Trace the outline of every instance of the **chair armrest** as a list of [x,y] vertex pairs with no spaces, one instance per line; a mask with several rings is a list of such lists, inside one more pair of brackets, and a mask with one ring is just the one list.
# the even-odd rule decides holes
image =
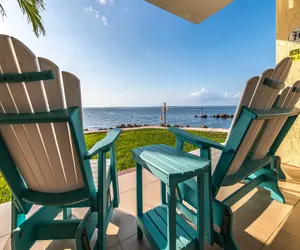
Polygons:
[[122,130],[118,128],[114,129],[113,129],[108,132],[105,138],[97,142],[86,154],[84,158],[85,159],[90,159],[101,151],[109,151],[109,150],[112,146],[119,136],[121,134]]
[[196,146],[200,148],[205,147],[210,147],[214,148],[227,152],[233,151],[233,149],[227,148],[227,147],[223,145],[205,138],[189,133],[186,131],[176,128],[169,128],[169,131],[173,133],[176,137],[177,138],[183,141],[187,142]]

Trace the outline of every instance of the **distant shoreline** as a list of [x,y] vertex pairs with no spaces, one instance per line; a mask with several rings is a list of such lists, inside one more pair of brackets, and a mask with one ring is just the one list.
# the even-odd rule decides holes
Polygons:
[[[97,108],[103,109],[107,109],[105,108],[112,109],[117,109],[140,108],[162,108],[161,104],[160,106],[111,106],[93,107],[83,107],[83,109],[99,109]],[[238,107],[236,105],[220,106],[183,106],[185,105],[179,106],[173,106],[171,105],[167,107],[174,108],[203,108],[207,109],[214,108],[212,109],[219,108],[234,108]]]
[[[210,132],[221,132],[228,133],[229,131],[229,129],[219,128],[201,128],[193,127],[187,128],[189,127],[184,127],[180,129],[189,130],[199,131]],[[142,127],[124,128],[122,128],[122,131],[138,130],[143,129],[168,129],[168,127],[156,126],[142,126]],[[84,134],[101,133],[108,132],[109,130],[110,129],[106,129],[102,130],[94,130],[84,131]]]

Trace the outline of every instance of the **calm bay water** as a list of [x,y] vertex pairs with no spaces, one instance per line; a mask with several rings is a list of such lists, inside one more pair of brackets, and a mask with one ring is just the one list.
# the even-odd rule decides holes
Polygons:
[[[160,121],[161,107],[124,107],[120,108],[112,107],[107,108],[84,108],[83,111],[84,128],[88,128],[90,130],[96,130],[106,128],[114,127],[121,124],[142,124],[159,125]],[[195,115],[201,115],[201,107],[173,107],[168,107],[167,118],[167,123],[172,126],[176,124],[183,126],[199,127],[205,125],[211,128],[229,128],[231,123],[232,119],[211,118],[210,116],[223,113],[229,114],[234,114],[236,108],[235,106],[207,107],[202,107],[203,114],[207,114],[208,118],[195,118]]]

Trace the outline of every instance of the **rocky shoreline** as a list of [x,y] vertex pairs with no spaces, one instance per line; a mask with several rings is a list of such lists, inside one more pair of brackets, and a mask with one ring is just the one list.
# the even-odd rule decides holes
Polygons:
[[[147,124],[143,124],[145,125],[139,124],[120,124],[122,125],[118,125],[114,128],[123,128],[121,129],[130,128],[139,128],[152,127],[156,127],[158,126]],[[164,125],[165,124],[161,124],[157,127],[164,127],[168,128],[172,127],[179,128],[184,128],[185,126],[174,124],[176,125],[171,126],[170,124]],[[98,131],[107,130],[113,129],[113,127],[109,127],[111,128],[99,128]],[[208,126],[204,125],[202,126],[198,127],[200,128],[208,128]],[[191,126],[190,125],[186,125],[187,128],[191,128]],[[85,131],[89,131],[86,127],[84,130]],[[95,131],[94,129],[93,131]]]
[[[184,126],[175,124],[176,125],[171,126],[170,124],[165,125],[163,124],[158,125],[144,124],[139,124],[133,123],[135,124],[125,124],[117,125],[115,128],[120,128],[124,129],[129,128],[136,128],[155,127],[165,127],[170,128],[168,127],[182,128],[186,127],[187,128],[191,128],[191,126],[189,125]],[[233,115],[223,113],[221,114],[216,114],[209,117],[214,118],[220,119],[219,118],[223,119],[227,119],[229,118],[231,119],[235,116]],[[202,115],[195,115],[195,118],[208,118],[208,116],[204,114]],[[111,128],[99,128],[98,131],[106,131],[114,128],[114,127],[109,127]],[[201,126],[197,128],[209,128],[208,126],[204,125]],[[85,132],[89,131],[86,127],[84,130]],[[98,130],[94,130],[92,131],[96,131]]]
[[[192,127],[189,125],[184,126],[175,124],[176,125],[172,126],[168,124],[165,127],[163,124],[159,125],[155,125],[145,124],[144,125],[140,124],[130,124],[124,125],[126,124],[122,124],[115,127],[117,128],[121,128],[121,129],[126,131],[127,130],[146,129],[167,129],[171,127],[180,128],[188,130],[210,131],[223,132],[228,132],[228,129],[218,128],[210,128],[207,126],[206,125],[197,127]],[[84,130],[85,133],[89,133],[104,132],[108,131],[111,129],[113,129],[113,127],[109,128],[100,128],[97,130],[90,130],[86,128]]]
[[[211,118],[216,118],[219,119],[217,118],[225,119],[232,118],[235,116],[232,114],[227,114],[224,113],[220,114],[216,114],[209,117]],[[208,116],[205,114],[201,114],[203,115],[195,115],[195,118],[208,118]]]

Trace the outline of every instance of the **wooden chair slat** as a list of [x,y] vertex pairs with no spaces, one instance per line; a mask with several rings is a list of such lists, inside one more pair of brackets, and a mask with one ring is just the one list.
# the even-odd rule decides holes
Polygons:
[[[260,159],[266,156],[271,146],[275,140],[288,118],[286,117],[282,117],[284,118],[280,118],[272,119],[267,121],[264,130],[264,132],[260,137],[253,151],[253,155],[252,158],[255,159]],[[288,87],[284,90],[282,92],[278,99],[277,103],[274,106],[286,109],[290,109],[294,108],[295,105],[299,98],[299,93],[294,93],[296,92],[291,91],[293,87],[299,87],[300,82],[297,82],[292,85],[292,87]]]
[[258,75],[254,77],[250,78],[247,82],[242,95],[241,98],[241,100],[237,108],[232,122],[230,127],[226,141],[227,141],[228,138],[230,134],[230,132],[236,123],[237,120],[243,107],[248,107],[250,103],[253,96],[253,94],[257,86],[259,79]]
[[[249,151],[253,144],[255,139],[257,136],[262,126],[264,121],[253,121],[248,130],[234,158],[228,171],[227,175],[233,174],[238,171],[249,152]],[[249,104],[250,107],[256,109],[261,104],[265,94],[269,94],[270,93],[266,90],[271,87],[269,87],[263,84],[265,78],[270,78],[273,73],[273,69],[269,69],[265,71],[264,71],[258,82],[257,86],[252,96],[251,102]],[[264,109],[263,105],[260,109]]]
[[[80,80],[74,75],[68,72],[63,71],[62,74],[63,83],[66,102],[67,109],[68,108],[77,106],[78,108],[79,106],[80,112],[81,124],[83,128],[82,106],[81,96],[80,85]],[[80,169],[79,164],[77,157],[73,156],[74,160],[75,168],[75,174],[77,179],[78,185],[78,186],[82,186],[83,185],[83,181],[82,176],[80,173]],[[72,148],[73,155],[76,155],[73,139],[71,144]]]
[[[284,82],[286,78],[291,66],[291,61],[288,57],[279,63],[274,69],[269,69],[264,72],[263,73],[258,83],[249,106],[251,108],[262,110],[269,110],[274,104],[277,98],[279,93],[279,89],[273,88],[268,86],[264,84],[264,80],[267,78],[280,82]],[[239,170],[247,156],[251,153],[250,151],[255,147],[255,151],[254,153],[255,157],[261,157],[264,152],[260,152],[256,150],[265,150],[262,144],[259,148],[255,145],[258,136],[263,137],[266,130],[264,128],[266,122],[263,120],[259,121],[253,121],[239,148],[237,153],[232,162],[227,174],[230,175],[235,173]],[[268,144],[268,141],[264,141],[263,144]],[[271,125],[269,126],[272,127],[272,122],[268,121]],[[274,131],[280,131],[278,128]],[[270,136],[267,140],[271,140]],[[262,129],[263,129],[262,134],[260,134]],[[281,126],[279,124],[275,126]]]
[[[34,177],[29,179],[31,183],[27,183],[31,188],[43,190],[47,182],[46,173],[43,173],[38,163],[39,153],[43,154],[42,150],[39,152],[33,152],[32,144],[36,143],[42,145],[37,126],[30,124],[27,125],[18,125],[6,126],[4,130],[2,128],[2,133],[6,144],[12,144],[14,140],[9,138],[8,139],[8,134],[15,136],[20,146],[15,145],[10,145],[9,147],[17,146],[13,151],[13,157],[18,166],[21,173],[28,176],[25,170],[29,168]],[[0,89],[1,94],[0,95],[2,107],[6,113],[28,113],[32,112],[32,108],[28,98],[24,83],[15,83],[8,86],[1,84]],[[11,39],[9,36],[0,36],[1,57],[0,62],[1,68],[3,73],[21,72],[15,55],[15,53]],[[6,130],[10,129],[14,130],[6,134]],[[16,150],[21,147],[20,151]],[[25,169],[21,169],[24,165]]]
[[[212,194],[212,202],[206,204],[212,204],[212,210],[208,207],[203,209],[206,213],[205,218],[209,218],[210,211],[213,211],[213,219],[206,221],[206,226],[204,230],[205,238],[213,244],[224,240],[224,249],[239,249],[235,242],[232,230],[234,214],[232,212],[231,207],[255,188],[259,186],[270,191],[272,198],[284,204],[285,199],[278,187],[278,177],[285,178],[278,164],[278,158],[274,155],[280,144],[300,113],[300,109],[284,110],[292,108],[298,100],[298,92],[291,93],[291,89],[297,89],[298,83],[289,88],[283,90],[282,95],[278,97],[279,89],[274,84],[283,84],[289,71],[291,64],[291,58],[286,58],[280,62],[274,70],[271,69],[264,72],[252,94],[252,98],[248,105],[240,111],[236,111],[241,114],[236,117],[236,124],[232,128],[224,147],[231,150],[223,150],[219,157],[215,152],[211,154],[207,148],[211,149],[215,147],[215,142],[208,143],[207,141],[203,144],[199,143],[200,151],[204,150],[200,157],[211,160],[212,174],[212,187],[206,190],[206,194]],[[195,211],[202,211],[197,199],[196,201],[198,187],[202,182],[193,178],[191,178],[178,186],[178,199],[177,207],[193,224],[197,224],[197,217]],[[236,191],[221,201],[218,195],[221,188],[227,186],[232,186],[241,181],[245,181],[245,185],[237,187]],[[182,146],[183,142],[189,142],[189,136],[179,133],[175,133],[177,141],[176,146],[177,150],[183,150]],[[275,83],[271,86],[263,84],[263,80],[267,77]],[[186,202],[195,209],[190,210],[190,206],[185,206]],[[194,139],[201,142],[201,136]],[[249,99],[245,102],[242,98],[241,103],[246,103]],[[221,230],[215,230],[216,225]],[[216,160],[218,162],[215,168]]]
[[80,84],[80,80],[74,75],[68,72],[62,71],[62,75],[66,100],[66,105],[67,107],[71,107],[78,106],[80,109],[80,115],[82,123],[83,123],[82,112],[82,104],[81,97]]
[[[0,171],[10,187],[14,196],[11,203],[12,209],[12,226],[11,241],[14,249],[29,249],[36,240],[47,238],[59,239],[75,238],[78,248],[85,244],[83,236],[86,232],[88,242],[93,232],[98,228],[98,238],[95,246],[101,249],[106,249],[106,239],[105,232],[113,213],[113,209],[119,205],[119,196],[115,153],[115,143],[122,130],[114,130],[109,133],[109,138],[100,144],[109,151],[111,161],[105,166],[105,156],[102,151],[98,155],[104,164],[96,167],[107,173],[102,178],[92,173],[89,162],[86,158],[87,153],[82,126],[82,110],[79,80],[72,74],[64,72],[62,78],[58,67],[52,62],[46,59],[36,57],[26,46],[16,39],[8,36],[0,35],[0,71],[2,82],[0,86],[0,109],[1,117],[0,126],[2,141],[0,153],[1,157]],[[71,209],[77,207],[91,207],[82,220],[67,220],[71,214]],[[42,205],[32,216],[27,217],[33,204]],[[63,212],[63,220],[54,220],[60,212]],[[108,190],[111,185],[113,189],[113,197],[108,196]],[[24,232],[25,237],[20,237],[20,232]],[[99,186],[99,191],[95,187],[95,181]],[[38,229],[46,229],[40,234]],[[68,93],[64,93],[64,86]],[[39,238],[32,236],[38,234]],[[7,83],[2,81],[9,79]]]
[[[69,127],[67,123],[54,123],[53,125],[60,156],[61,162],[62,167],[63,165],[63,171],[66,178],[67,185],[65,190],[73,190],[82,187],[82,184],[77,181],[83,177],[80,177],[81,173],[77,173],[75,164],[74,153],[71,140]],[[49,60],[44,58],[38,58],[39,64],[41,70],[52,70],[55,76],[55,80],[45,80],[44,85],[50,110],[62,109],[66,107],[63,85],[61,78],[60,72],[58,66]]]
[[[65,187],[66,185],[66,180],[60,162],[58,150],[53,132],[52,124],[42,124],[36,125],[40,133],[38,137],[39,141],[33,144],[33,151],[37,152],[39,156],[38,161],[39,166],[42,166],[43,170],[47,176],[50,185],[47,185],[47,189],[43,192],[55,192],[59,191],[63,192],[67,190]],[[35,72],[40,71],[38,62],[36,56],[22,43],[16,39],[12,37],[12,41],[18,61],[21,72]],[[25,82],[26,90],[27,88],[28,96],[30,101],[34,112],[43,112],[49,110],[43,84],[40,80],[39,82]],[[39,143],[40,140],[43,143]]]

